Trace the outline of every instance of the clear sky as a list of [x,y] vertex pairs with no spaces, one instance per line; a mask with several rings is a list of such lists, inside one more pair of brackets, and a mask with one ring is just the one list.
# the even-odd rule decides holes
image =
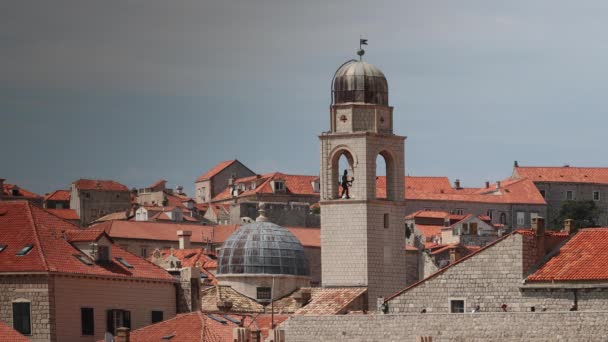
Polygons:
[[461,179],[464,186],[477,186],[509,176],[515,159],[522,165],[552,165],[607,166],[604,138],[608,129],[606,83],[608,79],[608,1],[523,0],[495,1],[480,0],[350,1],[310,0],[305,1],[117,0],[65,0],[43,1],[0,1],[0,177],[41,194],[66,186],[78,178],[114,179],[132,187],[144,186],[164,177],[170,186],[181,185],[192,195],[194,178],[218,162],[236,157],[258,173],[277,171],[302,174],[319,174],[318,134],[329,127],[330,82],[334,71],[343,62],[354,57],[360,35],[370,40],[365,59],[383,70],[389,81],[389,101],[395,108],[395,133],[406,136],[406,173],[412,175],[443,175]]

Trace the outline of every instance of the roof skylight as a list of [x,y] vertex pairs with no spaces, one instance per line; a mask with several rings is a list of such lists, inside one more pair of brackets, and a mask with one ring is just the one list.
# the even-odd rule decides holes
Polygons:
[[0,244],[0,252],[4,251],[7,247],[7,245],[5,244]]
[[25,246],[15,254],[18,256],[23,256],[27,255],[33,248],[34,246],[33,244],[29,244]]
[[84,264],[89,266],[93,265],[93,262],[82,255],[78,254],[74,254],[73,256]]
[[124,266],[128,268],[133,268],[135,267],[121,257],[116,257],[115,259]]

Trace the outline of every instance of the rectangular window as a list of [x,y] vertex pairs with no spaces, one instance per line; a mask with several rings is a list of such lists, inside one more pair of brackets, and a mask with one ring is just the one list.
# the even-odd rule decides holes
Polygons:
[[124,266],[128,268],[135,268],[132,265],[121,257],[116,257],[115,259]]
[[477,235],[477,223],[475,222],[471,222],[469,225],[469,231],[471,235]]
[[465,304],[464,300],[450,300],[450,312],[453,313],[464,313],[465,305]]
[[31,335],[31,317],[30,302],[12,302],[13,316],[13,328],[17,331],[24,335]]
[[92,308],[81,308],[81,325],[82,335],[94,335],[94,309]]
[[566,191],[566,200],[574,200],[574,192],[572,191]]
[[151,323],[153,324],[158,322],[162,322],[163,320],[163,311],[152,311],[151,319]]
[[147,247],[141,247],[140,250],[140,256],[145,259],[146,257],[147,259]]
[[116,334],[116,329],[122,327],[131,328],[131,322],[130,311],[113,309],[115,310],[107,310],[106,314],[107,316],[107,322],[106,331],[114,335]]
[[271,300],[271,288],[269,287],[258,287],[257,290],[257,296],[256,296],[258,300],[262,300],[269,301]]
[[467,223],[463,223],[462,226],[462,233],[465,234],[469,234],[469,225]]
[[493,209],[489,209],[488,211],[487,209],[487,215],[491,220],[493,217]]
[[459,234],[459,230],[457,226],[454,226],[452,230],[453,237],[454,236],[458,236]]
[[524,226],[525,222],[525,213],[523,212],[517,212],[517,226],[520,227]]
[[600,192],[598,191],[593,191],[593,200],[595,201],[599,201],[600,199]]
[[452,210],[452,214],[459,215],[464,215],[465,210],[461,208],[457,208]]
[[24,256],[26,255],[32,250],[33,246],[34,245],[30,244],[25,246],[15,254],[18,256]]
[[384,228],[389,228],[389,214],[387,213],[385,213],[383,219],[384,223],[383,221]]

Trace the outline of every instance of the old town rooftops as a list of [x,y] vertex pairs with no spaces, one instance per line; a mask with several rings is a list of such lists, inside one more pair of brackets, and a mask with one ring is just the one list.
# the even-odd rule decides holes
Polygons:
[[128,187],[115,181],[111,180],[101,180],[83,179],[79,179],[73,183],[76,189],[81,190],[86,190],[109,191],[124,191],[128,192],[129,191]]
[[570,166],[556,167],[529,167],[515,166],[513,173],[513,178],[522,178],[526,177],[530,179],[534,182],[547,182],[570,183],[608,184],[608,167],[574,167]]
[[[318,179],[318,176],[304,175],[294,175],[277,172],[253,176],[238,179],[234,182],[236,189],[240,190],[238,196],[245,196],[257,194],[265,194],[274,193],[271,183],[273,181],[283,181],[285,186],[284,193],[288,194],[320,196],[318,192],[314,189],[312,183]],[[212,201],[222,201],[233,197],[232,189],[228,187],[212,199]]]
[[604,281],[608,280],[608,245],[608,228],[587,228],[579,231],[567,242],[560,248],[558,254],[553,257],[527,278],[528,282],[566,282],[573,281],[577,282],[584,281]]
[[57,190],[45,196],[44,199],[46,201],[69,201],[70,199],[70,190]]
[[[172,277],[164,270],[114,245],[110,246],[111,259],[104,262],[95,262],[72,244],[81,241],[94,241],[98,240],[103,231],[81,230],[75,225],[59,218],[38,207],[23,201],[0,202],[0,243],[3,247],[0,253],[0,273],[28,273],[33,272],[54,273],[127,279],[144,279],[154,281],[173,281]],[[124,260],[131,268],[119,261]]]

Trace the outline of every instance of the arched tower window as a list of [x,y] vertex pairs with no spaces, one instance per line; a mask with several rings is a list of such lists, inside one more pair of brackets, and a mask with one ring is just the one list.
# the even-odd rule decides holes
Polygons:
[[[333,191],[331,192],[332,198],[337,199],[343,197],[344,193],[342,185],[343,176],[346,170],[347,180],[353,180],[355,176],[354,165],[354,160],[353,155],[347,149],[342,149],[334,153],[331,163],[331,173],[332,185]],[[351,194],[349,190],[349,197],[352,197],[352,192]]]
[[376,197],[379,199],[395,200],[395,165],[392,155],[387,151],[381,151],[376,158]]

